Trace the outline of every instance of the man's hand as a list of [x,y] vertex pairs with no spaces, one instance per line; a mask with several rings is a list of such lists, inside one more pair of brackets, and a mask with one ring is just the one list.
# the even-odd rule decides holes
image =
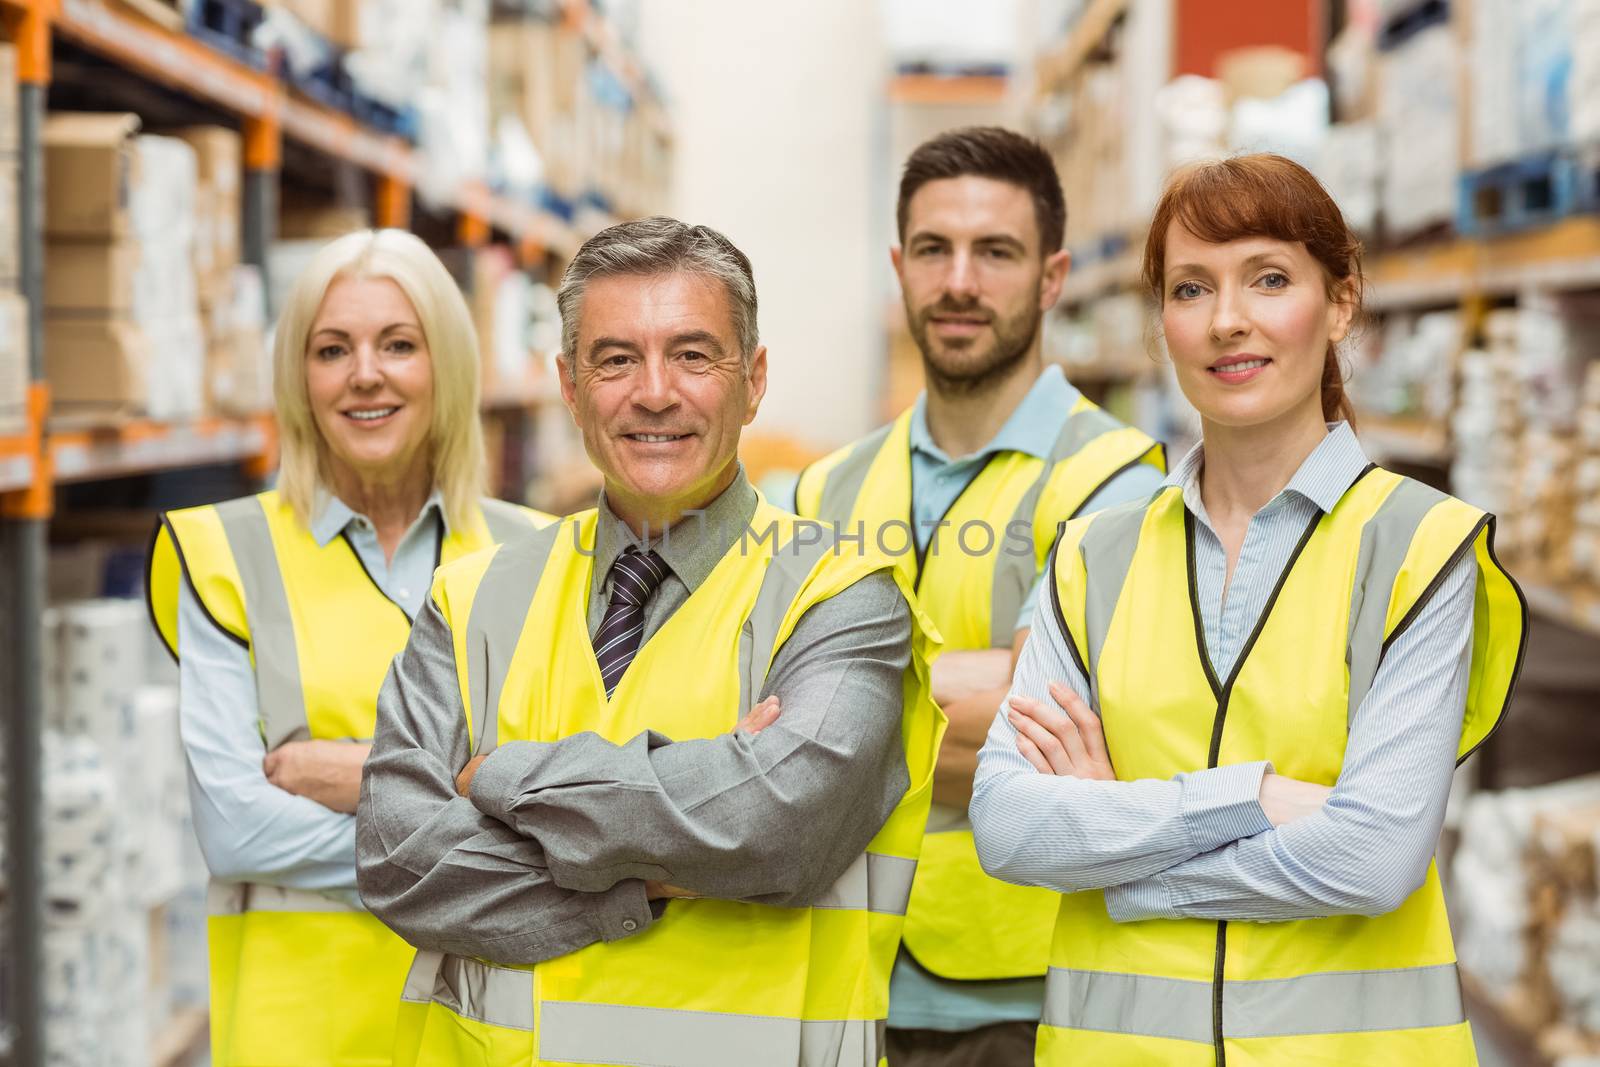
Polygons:
[[647,880],[645,883],[647,898],[651,900],[660,899],[693,898],[698,895],[685,889],[663,882]]
[[996,711],[1005,701],[1009,689],[1007,685],[984,691],[941,705],[948,719],[948,727],[937,756],[933,780],[933,798],[936,803],[965,810],[970,801],[979,753],[994,722]]
[[1332,791],[1331,787],[1319,785],[1276,774],[1269,773],[1263,776],[1260,794],[1260,803],[1269,821],[1276,827],[1316,813],[1322,808]]
[[1008,649],[983,649],[947,652],[936,658],[930,668],[930,680],[932,696],[942,707],[997,687],[1009,687],[1012,670],[1012,652]]
[[736,724],[735,732],[743,732],[755,736],[777,721],[781,713],[781,702],[777,696],[773,695],[762,701],[748,711]]
[[475,774],[489,754],[485,753],[470,759],[456,778],[456,787],[460,796],[470,798],[470,786]]
[[308,798],[336,812],[355,814],[359,797],[362,767],[370,750],[371,745],[331,740],[291,741],[268,753],[263,762],[263,771],[271,784],[292,794]]
[[1109,756],[1098,716],[1068,686],[1054,681],[1048,688],[1057,709],[1049,708],[1045,703],[1024,697],[1009,698],[1008,719],[1018,732],[1017,745],[1019,751],[1041,773],[1096,780],[1115,781],[1116,775]]

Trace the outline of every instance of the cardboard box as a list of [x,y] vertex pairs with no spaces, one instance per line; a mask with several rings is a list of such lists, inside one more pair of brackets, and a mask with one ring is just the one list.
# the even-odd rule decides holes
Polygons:
[[0,41],[0,153],[17,153],[20,149],[19,85],[16,47],[11,41]]
[[330,239],[371,227],[372,223],[367,210],[361,207],[346,207],[308,204],[284,204],[280,211],[278,235],[285,240],[306,239]]
[[13,292],[0,292],[0,435],[15,435],[27,430],[27,395],[29,379],[28,322],[28,305],[25,298]]
[[541,22],[492,23],[489,36],[490,105],[492,119],[508,113],[519,118],[536,146],[545,149],[550,124],[556,113],[555,63],[556,41],[559,30],[552,24]]
[[46,246],[45,305],[48,316],[63,312],[92,313],[102,317],[125,316],[133,312],[135,277],[139,264],[140,245],[133,238],[116,242],[51,242]]
[[272,0],[269,6],[278,7],[291,13],[310,29],[340,48],[351,49],[361,47],[360,0]]
[[242,137],[235,130],[218,126],[194,126],[167,132],[191,145],[196,155],[197,183],[194,205],[195,228],[193,256],[197,290],[201,304],[209,306],[220,299],[228,277],[239,261],[241,242]]
[[167,135],[182,139],[195,150],[197,179],[200,184],[213,186],[222,195],[237,198],[240,193],[243,166],[242,137],[237,131],[221,126],[193,126],[167,131]]
[[91,409],[108,413],[133,413],[146,408],[150,357],[149,345],[142,330],[127,318],[46,318],[45,323],[45,369],[56,411]]
[[126,113],[67,113],[50,114],[45,124],[43,139],[46,152],[46,178],[50,192],[45,198],[45,229],[48,236],[107,240],[125,237],[131,232],[130,201],[138,165],[132,139],[139,128],[139,116]]
[[20,290],[20,271],[19,164],[15,155],[0,154],[0,290],[14,292]]

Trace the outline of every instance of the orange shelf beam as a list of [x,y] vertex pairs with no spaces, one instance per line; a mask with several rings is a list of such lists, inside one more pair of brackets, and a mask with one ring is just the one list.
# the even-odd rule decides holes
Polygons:
[[139,420],[119,427],[51,433],[48,446],[56,483],[68,483],[209,464],[259,461],[274,454],[277,439],[270,414],[244,419],[205,418],[189,423],[168,423]]
[[[34,61],[48,64],[50,30],[152,81],[180,90],[245,119],[251,166],[268,170],[279,162],[279,137],[290,138],[335,158],[346,160],[409,190],[417,185],[420,168],[414,149],[402,139],[370,129],[344,113],[295,96],[273,76],[246,66],[186,35],[144,21],[100,0],[0,0],[0,8],[22,13],[20,21],[43,45]],[[488,224],[514,223],[508,231],[517,241],[529,236],[551,247],[562,247],[550,234],[559,232],[560,222],[528,206],[493,196],[479,186],[468,186],[451,205],[463,215],[459,229],[463,238],[486,239]],[[38,80],[48,80],[47,66]]]
[[94,0],[62,0],[54,21],[55,32],[151,80],[185,91],[242,116],[263,117],[275,111],[282,88],[267,73],[250,69],[188,36],[146,22]]
[[1003,76],[970,75],[966,76],[945,76],[930,74],[897,75],[890,83],[889,95],[892,102],[933,105],[993,105],[1004,101],[1009,80]]
[[34,382],[29,387],[27,398],[29,430],[23,437],[7,439],[5,447],[6,460],[0,460],[0,469],[10,468],[23,481],[9,486],[10,492],[0,491],[0,515],[14,519],[48,520],[53,512],[54,497],[49,456],[43,448],[43,428],[51,403],[48,383]]

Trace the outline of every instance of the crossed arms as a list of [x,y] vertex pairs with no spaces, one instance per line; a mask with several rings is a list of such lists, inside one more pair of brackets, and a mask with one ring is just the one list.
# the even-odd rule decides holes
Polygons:
[[650,899],[646,879],[703,896],[803,907],[829,889],[892,813],[909,785],[901,739],[902,674],[909,658],[910,613],[887,572],[870,576],[805,613],[777,655],[759,698],[778,697],[782,714],[758,733],[738,729],[710,739],[677,742],[649,732],[618,746],[585,732],[550,743],[504,742],[477,769],[466,797],[455,782],[471,754],[448,624],[430,600],[383,686],[373,749],[363,776],[357,834],[357,877],[364,904],[413,945],[505,963],[532,963],[642,931],[663,913],[664,901]]
[[1071,892],[1104,888],[1109,916],[1116,921],[1185,917],[1269,921],[1393,911],[1423,882],[1433,855],[1452,778],[1470,662],[1476,565],[1468,558],[1449,572],[1427,609],[1391,646],[1350,729],[1343,768],[1332,790],[1276,777],[1266,762],[1222,766],[1161,780],[1118,781],[1088,701],[1088,685],[1073,663],[1053,611],[1042,603],[1019,662],[1011,699],[994,719],[980,759],[970,812],[984,869],[1003,880]]

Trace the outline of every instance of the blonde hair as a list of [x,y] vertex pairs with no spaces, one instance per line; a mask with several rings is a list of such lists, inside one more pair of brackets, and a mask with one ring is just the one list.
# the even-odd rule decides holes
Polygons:
[[442,493],[447,520],[456,527],[469,524],[485,487],[486,464],[480,419],[479,346],[468,307],[456,283],[435,254],[416,236],[397,229],[357,231],[336,239],[318,251],[293,284],[277,321],[273,357],[274,391],[280,435],[279,492],[303,523],[310,525],[318,487],[328,485],[327,448],[311,412],[305,373],[306,345],[318,311],[331,284],[342,278],[390,279],[400,287],[416,311],[431,357],[434,399],[428,446],[432,483]]

